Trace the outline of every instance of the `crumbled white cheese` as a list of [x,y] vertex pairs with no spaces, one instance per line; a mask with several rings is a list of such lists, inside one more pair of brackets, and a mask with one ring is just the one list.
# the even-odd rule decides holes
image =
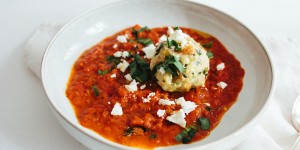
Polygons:
[[140,87],[141,91],[142,90],[146,88],[146,84],[142,85]]
[[132,81],[132,78],[130,74],[127,74],[124,76],[127,81]]
[[223,63],[219,63],[221,64],[218,64],[216,68],[217,68],[218,71],[223,70],[225,68],[225,64]]
[[126,60],[122,60],[122,62],[117,65],[117,68],[121,70],[122,72],[126,72],[124,71],[128,68],[129,64]]
[[168,29],[167,33],[170,35],[174,33],[174,29],[173,28],[169,26]]
[[113,54],[115,57],[121,57],[122,56],[122,52],[120,51],[118,51]]
[[184,97],[180,97],[176,99],[175,100],[175,101],[177,105],[181,105],[185,102],[185,98]]
[[159,109],[157,112],[158,117],[162,117],[162,119],[165,113],[165,110],[163,110]]
[[111,112],[111,115],[121,115],[119,116],[123,115],[122,107],[121,107],[120,103],[117,102],[114,106]]
[[226,83],[221,81],[222,82],[217,83],[217,84],[220,88],[224,89],[227,85]]
[[210,106],[210,104],[208,103],[203,103],[207,106]]
[[114,44],[113,47],[115,49],[119,46],[116,44]]
[[146,47],[142,48],[142,50],[146,55],[145,54],[146,58],[150,59],[154,56],[156,47],[155,48],[154,44],[151,44]]
[[186,117],[184,112],[181,108],[179,111],[173,112],[174,113],[166,118],[168,121],[169,121],[179,125],[184,128],[185,128],[186,124],[185,117]]
[[174,33],[169,36],[169,40],[174,40],[178,43],[180,43],[180,45],[183,49],[188,43],[188,40],[186,39],[190,36],[182,32],[182,30],[178,29],[179,30],[175,30]]
[[163,67],[161,67],[160,66],[159,71],[161,74],[165,74],[165,71]]
[[147,97],[148,98],[142,98],[144,104],[145,103],[150,102],[151,97],[155,95],[155,93],[154,92],[150,92]]
[[113,74],[109,77],[114,78],[116,77],[116,74]]
[[181,105],[181,107],[185,114],[188,114],[194,110],[195,110],[195,109],[198,105],[197,106],[194,102],[188,101],[185,100],[184,97],[179,97],[181,98],[175,99],[176,104]]
[[127,41],[126,36],[122,35],[118,35],[120,36],[117,36],[117,41],[121,43],[127,43]]
[[165,34],[163,35],[159,38],[159,43],[166,41],[167,41],[167,36]]
[[137,90],[138,89],[137,86],[138,82],[135,81],[135,78],[129,85],[125,85],[125,87],[128,91],[133,92]]
[[122,53],[122,57],[125,58],[129,56],[129,52],[127,51],[123,51]]
[[160,105],[171,105],[176,103],[173,101],[171,101],[167,99],[160,99],[158,103]]

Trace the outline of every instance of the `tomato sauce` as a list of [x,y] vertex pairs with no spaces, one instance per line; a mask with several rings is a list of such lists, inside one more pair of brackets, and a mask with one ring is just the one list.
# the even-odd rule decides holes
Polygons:
[[[109,140],[125,145],[141,148],[152,148],[180,144],[174,137],[184,129],[178,125],[164,119],[175,110],[181,109],[179,105],[157,105],[160,98],[173,100],[182,96],[187,100],[194,102],[199,106],[186,116],[187,127],[194,124],[197,118],[202,117],[208,118],[210,122],[210,126],[209,130],[199,130],[191,142],[198,141],[208,136],[213,129],[218,125],[223,115],[232,105],[236,101],[243,84],[243,78],[245,73],[239,61],[231,54],[226,49],[215,37],[192,29],[181,27],[182,31],[189,35],[201,44],[212,41],[212,47],[208,49],[215,55],[210,61],[210,67],[205,86],[192,89],[188,92],[183,93],[175,92],[166,92],[153,80],[138,85],[139,90],[134,92],[130,92],[124,87],[130,83],[124,76],[129,73],[129,68],[123,73],[119,69],[114,68],[114,64],[107,61],[107,57],[112,55],[118,51],[128,51],[131,55],[138,54],[143,58],[144,52],[141,50],[144,46],[136,41],[135,36],[130,28],[125,29],[105,39],[89,49],[85,51],[75,63],[70,76],[66,91],[67,96],[73,106],[76,116],[81,125],[94,131]],[[151,30],[138,33],[139,38],[150,38],[155,44],[163,34],[167,35],[167,26],[160,28],[152,28]],[[123,111],[123,115],[119,116],[110,115],[112,110],[116,102],[121,104]],[[117,36],[128,34],[127,43],[121,43],[116,40]],[[151,92],[156,93],[151,99],[149,103],[143,103],[143,99]],[[162,109],[167,110],[164,118],[157,116],[157,109]],[[125,134],[130,127],[141,127],[131,134]],[[227,87],[223,89],[216,85],[221,81],[227,83]],[[225,68],[218,71],[215,67],[222,62],[225,64]],[[110,70],[105,74],[99,74],[97,70]],[[139,87],[145,83],[146,88],[142,90]],[[125,59],[130,63],[134,58]],[[209,103],[211,110],[205,109]],[[132,28],[139,29],[139,24]],[[110,77],[112,74],[116,74],[115,78]],[[92,86],[98,88],[96,92]],[[149,63],[149,60],[143,59]],[[155,134],[156,137],[150,136]]]

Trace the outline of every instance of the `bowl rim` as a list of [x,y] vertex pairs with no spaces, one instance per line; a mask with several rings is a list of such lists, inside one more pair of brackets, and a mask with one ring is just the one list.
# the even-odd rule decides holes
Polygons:
[[[266,101],[263,105],[261,109],[247,123],[228,135],[220,139],[208,143],[200,146],[204,149],[215,146],[223,143],[237,136],[242,134],[244,130],[250,126],[252,126],[257,122],[258,122],[262,115],[267,109],[270,105],[275,89],[275,78],[274,65],[269,52],[266,47],[263,43],[251,30],[238,20],[226,13],[222,11],[212,7],[199,2],[175,0],[176,3],[184,3],[196,5],[199,5],[223,15],[229,18],[234,22],[235,22],[245,29],[249,33],[250,33],[262,48],[268,59],[271,71],[271,85]],[[112,0],[112,1],[100,5],[94,8],[92,8],[84,12],[70,20],[56,33],[47,46],[42,58],[41,67],[41,77],[44,91],[47,97],[47,101],[48,103],[58,115],[75,129],[87,136],[99,142],[104,143],[116,148],[128,149],[136,149],[139,147],[131,147],[114,142],[103,137],[104,140],[102,140],[97,137],[86,132],[81,128],[85,128],[79,124],[74,124],[56,108],[56,105],[52,101],[47,91],[47,87],[45,85],[45,72],[44,70],[46,62],[47,55],[51,49],[52,45],[56,40],[64,31],[67,28],[79,19],[103,7],[107,7],[115,4],[120,2],[124,2],[126,0]],[[163,2],[169,2],[173,0],[167,0]],[[165,148],[163,147],[156,147],[159,148]],[[179,146],[177,145],[171,145],[174,146]]]

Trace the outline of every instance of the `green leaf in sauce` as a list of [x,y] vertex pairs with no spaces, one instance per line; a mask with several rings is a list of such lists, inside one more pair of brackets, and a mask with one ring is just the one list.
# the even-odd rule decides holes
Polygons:
[[207,43],[201,44],[203,47],[208,49],[212,47],[213,42],[211,41],[210,41]]
[[149,46],[147,45],[153,44],[152,40],[148,38],[141,38],[137,39],[137,42],[143,44],[145,46]]
[[204,117],[201,117],[196,120],[196,121],[198,125],[199,125],[202,130],[208,130],[210,127],[210,123],[209,119]]
[[151,133],[149,137],[150,139],[154,139],[158,136],[156,134],[152,133]]
[[209,106],[207,106],[204,108],[208,111],[211,111],[213,109]]
[[129,66],[130,70],[130,75],[139,82],[142,82],[140,83],[147,81],[150,77],[150,73],[151,73],[150,69],[150,65],[145,61],[138,55],[136,55],[135,54],[134,59],[130,64]]
[[209,59],[213,58],[214,56],[212,52],[211,51],[207,51],[206,55],[207,55]]
[[108,73],[108,70],[99,70],[99,68],[97,72],[99,75],[103,75]]
[[98,90],[97,86],[93,85],[92,87],[91,85],[91,88],[94,92],[95,96],[99,96],[100,95],[99,88]]
[[193,126],[190,126],[186,128],[181,132],[175,136],[175,139],[179,142],[184,143],[182,144],[186,144],[192,141],[192,140],[198,131],[197,127],[192,125]]
[[132,35],[133,33],[136,38],[137,40],[138,38],[138,33],[145,31],[150,31],[150,28],[147,26],[145,26],[141,28],[137,30],[136,30],[133,28],[131,28],[132,32]]

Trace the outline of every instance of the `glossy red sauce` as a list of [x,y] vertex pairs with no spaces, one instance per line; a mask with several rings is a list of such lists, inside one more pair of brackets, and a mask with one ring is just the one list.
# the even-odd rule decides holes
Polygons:
[[[195,102],[198,106],[195,110],[188,114],[186,118],[187,126],[194,124],[197,118],[202,117],[207,117],[210,121],[211,125],[209,130],[199,130],[194,137],[192,142],[198,141],[209,135],[212,130],[218,125],[223,115],[231,106],[236,100],[243,84],[244,71],[241,66],[239,61],[231,54],[226,49],[215,37],[192,29],[180,27],[185,32],[201,44],[213,41],[212,47],[209,50],[213,52],[214,56],[210,61],[210,67],[205,87],[201,87],[193,89],[186,93],[170,92],[163,91],[159,85],[153,81],[146,82],[146,89],[130,92],[123,86],[130,83],[123,77],[130,72],[128,68],[124,74],[117,68],[108,73],[103,75],[98,75],[97,70],[109,70],[112,64],[107,61],[106,57],[111,56],[117,51],[127,51],[133,54],[138,54],[143,58],[144,54],[141,50],[144,46],[136,42],[136,40],[130,28],[121,31],[112,36],[108,37],[83,53],[74,65],[67,87],[66,94],[73,106],[77,118],[81,125],[94,131],[108,139],[118,143],[130,146],[142,148],[152,148],[156,147],[180,144],[174,137],[184,129],[180,126],[157,116],[157,109],[166,109],[165,118],[175,110],[181,109],[176,105],[166,106],[158,105],[158,99],[163,98],[173,100],[182,96],[187,100]],[[167,33],[167,27],[153,29],[139,33],[139,37],[150,38],[154,43],[158,42],[159,37]],[[144,132],[136,132],[129,136],[124,136],[124,130],[134,126],[140,126],[147,130]],[[121,104],[123,111],[123,116],[114,116],[110,114],[116,101]],[[127,40],[133,39],[126,43],[121,43],[116,40],[116,36],[128,34]],[[155,92],[155,96],[151,99],[149,103],[143,103],[142,98],[147,96],[150,92]],[[225,64],[225,69],[220,71],[216,71],[216,66],[222,62]],[[221,81],[227,83],[227,87],[222,89],[216,85]],[[92,86],[96,86],[99,90],[99,96],[96,96]],[[206,105],[205,103],[209,103],[212,110],[209,111],[205,109]],[[157,138],[149,138],[150,134],[155,134]],[[116,74],[116,78],[111,78],[111,74]],[[118,45],[117,48],[113,48],[114,43]],[[134,58],[131,58],[126,61],[131,62]],[[136,24],[135,29],[141,28]],[[138,49],[133,48],[138,44]]]

